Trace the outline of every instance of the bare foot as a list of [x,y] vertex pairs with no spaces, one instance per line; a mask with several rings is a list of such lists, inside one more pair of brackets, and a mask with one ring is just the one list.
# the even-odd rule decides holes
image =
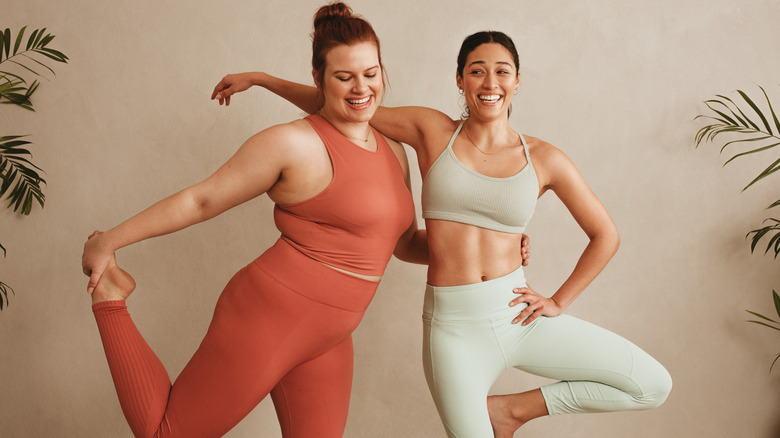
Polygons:
[[136,284],[133,278],[125,271],[118,266],[114,256],[102,275],[92,294],[92,302],[93,304],[105,301],[113,301],[126,300],[135,288]]
[[513,415],[512,404],[512,400],[510,395],[495,395],[493,396],[488,396],[487,401],[489,415],[494,432],[494,438],[512,438],[515,431],[521,427],[525,422],[517,418]]

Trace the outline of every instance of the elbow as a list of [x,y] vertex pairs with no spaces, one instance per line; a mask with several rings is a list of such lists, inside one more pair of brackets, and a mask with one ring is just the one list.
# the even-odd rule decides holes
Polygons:
[[605,251],[609,253],[609,257],[612,257],[618,250],[620,243],[620,237],[616,227],[612,224],[609,226],[603,228],[589,236],[589,238],[592,243],[597,245]]
[[611,244],[612,254],[614,255],[617,251],[619,249],[620,243],[620,237],[619,232],[618,232],[616,227],[613,226],[613,230],[611,240]]

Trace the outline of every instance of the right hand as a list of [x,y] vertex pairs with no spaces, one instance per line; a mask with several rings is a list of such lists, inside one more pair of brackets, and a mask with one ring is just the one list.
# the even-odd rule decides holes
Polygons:
[[102,236],[102,232],[95,230],[88,238],[84,245],[84,250],[82,256],[82,267],[84,274],[90,277],[87,288],[87,292],[91,294],[94,290],[100,278],[114,256],[114,251],[106,245]]
[[218,99],[220,106],[224,103],[227,107],[230,103],[231,95],[248,89],[254,85],[252,78],[252,73],[246,72],[248,73],[230,74],[226,75],[215,87],[211,95],[211,99]]

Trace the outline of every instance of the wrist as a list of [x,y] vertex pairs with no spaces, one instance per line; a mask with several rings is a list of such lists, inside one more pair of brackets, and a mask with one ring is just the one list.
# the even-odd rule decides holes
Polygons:
[[268,74],[264,72],[253,72],[250,77],[250,81],[252,85],[261,87],[266,88]]

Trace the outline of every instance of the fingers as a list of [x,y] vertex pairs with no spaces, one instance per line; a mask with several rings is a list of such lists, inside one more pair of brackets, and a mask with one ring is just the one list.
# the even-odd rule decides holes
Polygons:
[[512,324],[516,324],[522,321],[522,326],[528,325],[544,313],[544,302],[541,296],[539,295],[529,287],[526,286],[513,289],[513,293],[519,294],[520,296],[510,301],[509,306],[512,307],[524,303],[528,305],[512,320]]
[[223,90],[228,88],[230,86],[229,85],[226,80],[227,77],[223,77],[220,81],[215,87],[212,93],[211,98],[212,100],[216,98],[219,93]]
[[98,273],[94,272],[90,275],[90,279],[88,283],[87,292],[90,294],[92,294],[98,282],[100,277]]
[[227,75],[216,85],[211,95],[211,100],[218,99],[219,105],[223,105],[229,106],[230,102],[230,97],[235,91],[231,89],[232,85],[227,81]]

